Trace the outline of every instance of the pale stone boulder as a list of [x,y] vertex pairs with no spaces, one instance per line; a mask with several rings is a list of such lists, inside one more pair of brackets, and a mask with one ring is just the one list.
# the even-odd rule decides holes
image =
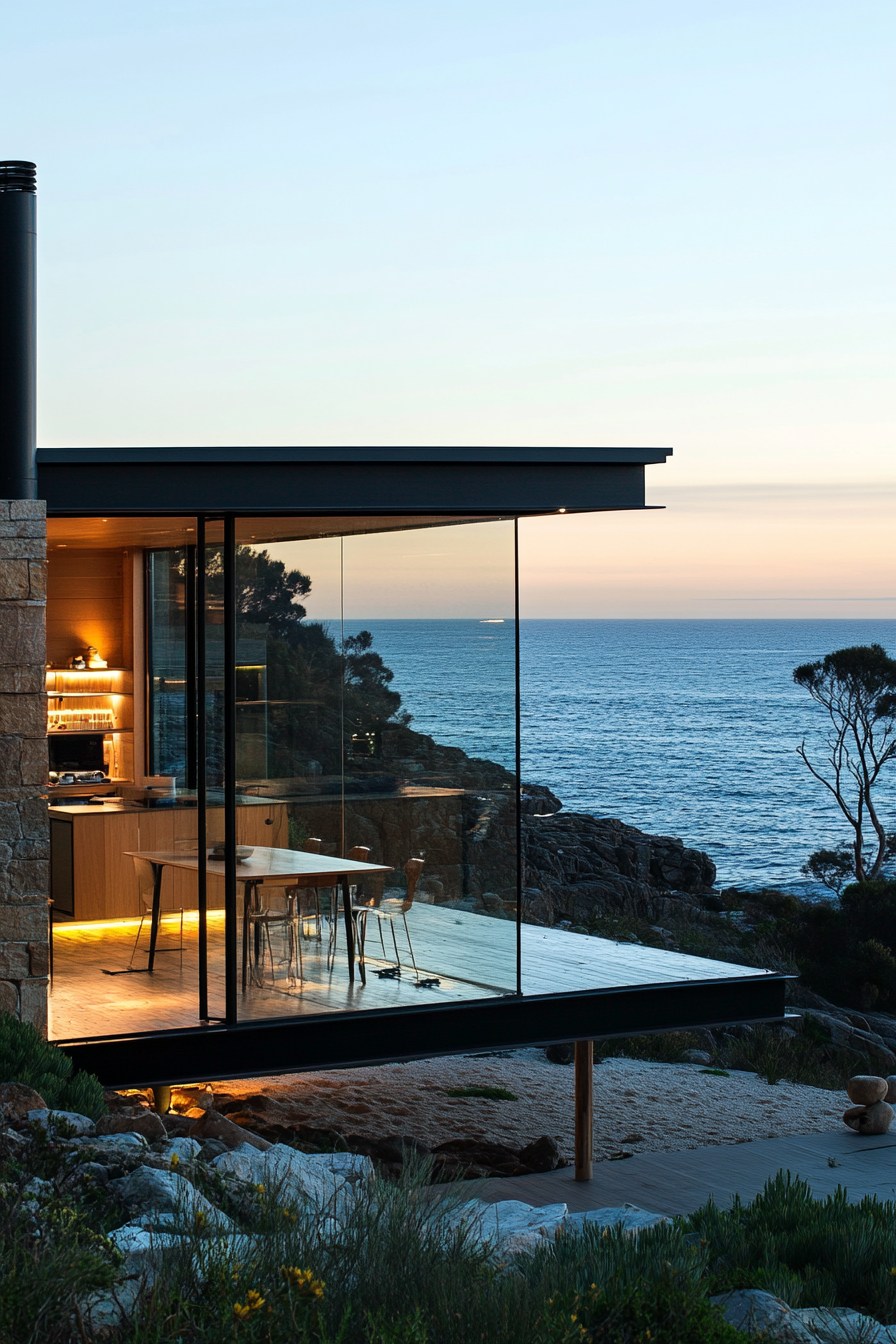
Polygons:
[[75,1136],[92,1135],[95,1131],[94,1122],[87,1117],[73,1112],[40,1108],[36,1108],[28,1112],[28,1120],[39,1124],[49,1131],[55,1130],[60,1123],[67,1125],[74,1131]]
[[660,1225],[671,1220],[667,1216],[642,1209],[635,1205],[628,1203],[620,1207],[591,1210],[586,1212],[569,1214],[564,1223],[564,1231],[572,1233],[581,1233],[587,1228],[613,1229],[620,1228],[630,1235],[637,1235],[640,1231]]
[[896,1104],[896,1075],[889,1075],[886,1081],[888,1085],[887,1093],[884,1099],[888,1104]]
[[881,1077],[866,1075],[858,1075],[851,1078],[847,1084],[847,1092],[850,1099],[856,1106],[868,1107],[886,1098],[888,1087],[887,1080]]
[[884,1134],[888,1132],[894,1117],[894,1109],[884,1101],[878,1101],[869,1106],[857,1106],[845,1111],[843,1118],[845,1123],[852,1129],[861,1134],[870,1135]]
[[781,1344],[818,1344],[817,1336],[805,1325],[796,1312],[780,1299],[764,1291],[755,1289],[745,1289],[730,1292],[710,1299],[713,1304],[719,1307],[728,1323],[747,1334],[758,1335],[777,1341]]

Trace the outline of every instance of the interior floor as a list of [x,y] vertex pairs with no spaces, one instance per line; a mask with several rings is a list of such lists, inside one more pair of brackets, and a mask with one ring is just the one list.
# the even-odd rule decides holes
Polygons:
[[[319,941],[311,924],[301,939],[302,975],[282,933],[275,933],[253,976],[251,958],[246,989],[238,994],[240,1020],[257,1020],[343,1011],[374,1010],[487,998],[516,992],[516,924],[441,906],[415,905],[408,919],[420,979],[438,978],[439,983],[418,986],[400,922],[396,931],[401,962],[401,978],[379,976],[395,965],[389,930],[385,930],[386,956],[372,921],[367,940],[367,982],[363,985],[358,970],[350,983],[343,927],[339,926],[335,954],[331,954],[326,922]],[[148,921],[144,926],[133,973],[126,973],[138,929],[138,920],[68,926],[58,923],[54,930],[54,977],[50,1000],[50,1036],[58,1041],[198,1026],[198,916],[187,911],[181,955],[179,916],[164,912],[154,970],[147,974]],[[728,979],[761,974],[753,968],[524,924],[522,928],[522,989],[525,994],[570,993],[585,990],[697,980]],[[208,915],[208,980],[210,1017],[224,1018],[224,916],[218,910]]]

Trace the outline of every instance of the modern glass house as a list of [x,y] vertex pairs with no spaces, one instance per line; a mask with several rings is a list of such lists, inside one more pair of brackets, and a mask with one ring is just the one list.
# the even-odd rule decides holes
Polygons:
[[[11,500],[47,502],[46,691],[48,772],[33,792],[48,805],[53,959],[48,1033],[110,1086],[157,1085],[640,1032],[783,1017],[785,977],[579,935],[522,921],[518,519],[546,513],[644,509],[644,466],[665,461],[667,451],[631,448],[33,449],[33,351],[25,297],[0,334],[22,354],[0,391],[0,490]],[[449,744],[426,730],[443,719],[439,700],[448,686],[456,713]],[[17,239],[27,236],[27,203],[0,221]],[[373,598],[393,618],[372,628],[366,614]]]

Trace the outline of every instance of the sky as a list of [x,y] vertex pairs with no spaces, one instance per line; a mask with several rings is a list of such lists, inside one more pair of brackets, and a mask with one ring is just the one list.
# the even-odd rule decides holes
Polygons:
[[35,0],[1,10],[0,156],[36,160],[39,172],[39,437],[41,444],[648,444],[674,447],[669,463],[647,469],[650,512],[530,520],[521,525],[523,611],[532,616],[896,616],[896,455],[894,451],[894,61],[896,12],[891,0],[625,0],[457,0],[442,4],[168,0],[141,6]]

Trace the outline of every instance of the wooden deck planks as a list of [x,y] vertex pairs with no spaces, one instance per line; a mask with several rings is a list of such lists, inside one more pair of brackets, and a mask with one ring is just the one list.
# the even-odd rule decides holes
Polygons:
[[[385,965],[376,931],[371,924],[367,941],[369,968],[367,985],[349,983],[343,929],[333,967],[327,967],[326,940],[304,939],[305,980],[300,987],[252,988],[240,999],[242,1020],[448,1003],[516,992],[516,923],[443,906],[418,904],[408,917],[419,972],[440,977],[440,987],[416,989],[400,921],[396,930],[404,971],[402,980],[379,979],[374,972]],[[137,929],[137,921],[55,927],[55,980],[50,1002],[52,1039],[68,1039],[195,1026],[198,1000],[197,915],[188,913],[184,929],[185,945],[182,969],[178,952],[160,951],[153,974],[105,975],[103,970],[123,970],[128,963]],[[762,974],[752,968],[528,925],[522,925],[523,993],[552,994],[696,980],[731,979]],[[218,910],[209,915],[209,994],[211,1015],[224,1018],[224,917]],[[177,920],[165,918],[158,948],[171,947],[177,940]],[[137,964],[144,964],[149,931],[144,927],[143,953]]]

